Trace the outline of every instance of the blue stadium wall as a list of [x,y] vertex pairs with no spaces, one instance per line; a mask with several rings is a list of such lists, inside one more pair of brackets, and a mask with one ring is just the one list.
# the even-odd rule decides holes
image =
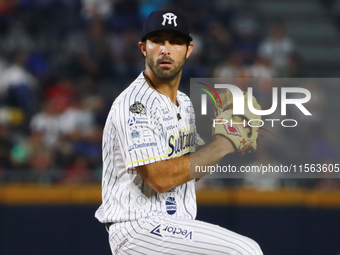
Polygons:
[[[197,219],[220,225],[256,240],[261,246],[265,255],[340,255],[340,220],[339,193],[325,193],[321,195],[315,193],[312,199],[304,193],[298,199],[291,192],[287,195],[283,190],[274,194],[260,193],[262,200],[254,201],[248,197],[243,198],[239,195],[234,195],[239,191],[222,191],[210,193],[207,191],[209,195],[198,192],[199,207]],[[2,202],[0,206],[0,255],[86,255],[111,254],[107,239],[108,235],[103,225],[94,218],[94,213],[98,206],[93,199],[88,200],[83,195],[70,195],[72,201],[64,201],[56,195],[49,201],[33,200],[33,192],[27,200],[23,200],[24,194],[18,200],[2,196]],[[271,201],[275,197],[282,201]],[[211,199],[204,199],[210,195]]]

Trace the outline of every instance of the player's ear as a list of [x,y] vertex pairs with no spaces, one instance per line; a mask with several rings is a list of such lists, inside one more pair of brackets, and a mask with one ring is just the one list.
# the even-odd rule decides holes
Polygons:
[[138,43],[139,48],[140,46],[141,51],[145,58],[146,56],[146,42],[147,41],[143,42],[142,41]]
[[190,42],[187,47],[186,59],[187,58],[190,56],[190,55],[193,49],[193,44],[194,43]]

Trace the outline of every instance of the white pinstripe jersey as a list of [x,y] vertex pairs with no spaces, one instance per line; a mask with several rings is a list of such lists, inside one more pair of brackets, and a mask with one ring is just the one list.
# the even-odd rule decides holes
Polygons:
[[[196,198],[194,185],[195,181],[193,180],[164,193],[159,193],[154,190],[145,182],[134,168],[151,163],[181,156],[195,150],[196,145],[203,144],[203,141],[196,132],[194,112],[190,99],[182,92],[177,92],[178,107],[171,102],[169,98],[155,91],[150,87],[141,73],[135,81],[125,90],[114,101],[106,122],[103,134],[103,165],[102,188],[102,204],[96,212],[95,216],[101,222],[123,222],[148,217],[164,215],[186,219],[194,219],[196,215]],[[177,113],[180,113],[181,119],[177,119]]]

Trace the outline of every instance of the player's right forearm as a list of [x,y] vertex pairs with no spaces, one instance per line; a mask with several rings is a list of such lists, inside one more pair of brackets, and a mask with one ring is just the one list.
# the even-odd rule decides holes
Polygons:
[[144,180],[148,183],[148,185],[158,192],[162,193],[181,185],[191,180],[190,173],[190,156],[188,155],[186,156],[160,161],[135,168],[139,173]]
[[177,158],[161,161],[138,167],[136,169],[145,181],[156,191],[162,193],[181,185],[195,178],[202,178],[206,173],[195,173],[190,169],[194,169],[196,165],[203,166],[212,165],[218,163],[220,159],[226,155],[235,151],[232,143],[227,138],[217,135],[213,142],[205,146],[195,153]]
[[223,136],[217,135],[212,143],[209,144],[198,151],[190,155],[190,176],[193,178],[200,178],[209,173],[198,172],[194,171],[196,166],[208,166],[217,164],[225,155],[232,153],[236,150],[232,142],[227,138]]

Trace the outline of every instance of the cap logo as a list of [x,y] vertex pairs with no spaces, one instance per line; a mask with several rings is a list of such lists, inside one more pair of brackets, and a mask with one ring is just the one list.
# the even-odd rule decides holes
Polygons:
[[177,17],[175,14],[168,12],[170,13],[163,14],[163,20],[162,25],[165,26],[166,22],[166,20],[168,20],[168,24],[171,25],[173,20],[174,26],[175,28],[177,25],[176,21]]

